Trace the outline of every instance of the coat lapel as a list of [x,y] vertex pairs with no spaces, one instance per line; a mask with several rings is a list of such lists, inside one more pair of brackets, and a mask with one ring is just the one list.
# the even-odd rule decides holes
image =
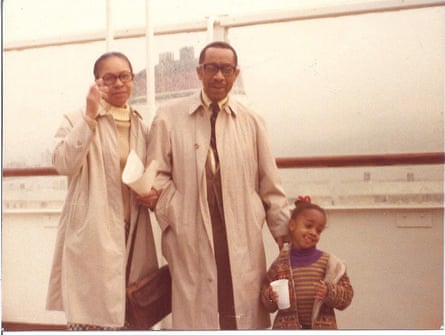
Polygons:
[[[193,119],[194,140],[194,149],[196,152],[196,162],[198,186],[198,190],[207,190],[206,172],[205,168],[208,155],[208,151],[210,146],[210,132],[211,134],[210,120],[202,104],[190,115]],[[212,230],[209,211],[207,205],[206,192],[200,192],[200,200],[201,212],[203,216],[203,222],[207,237],[213,250],[213,241]]]

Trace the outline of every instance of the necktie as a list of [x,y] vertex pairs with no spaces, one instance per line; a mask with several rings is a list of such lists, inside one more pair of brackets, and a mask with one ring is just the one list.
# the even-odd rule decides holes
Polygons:
[[207,197],[212,227],[212,231],[217,272],[217,291],[219,319],[220,329],[229,330],[236,330],[237,328],[235,308],[233,294],[233,287],[232,276],[230,266],[230,260],[226,228],[224,216],[224,210],[222,194],[221,176],[219,172],[219,164],[218,153],[216,147],[215,125],[219,109],[218,103],[211,103],[210,108],[212,113],[210,117],[211,129],[210,147],[208,153],[207,170],[206,174],[207,178]]
[[211,137],[210,141],[211,149],[209,153],[210,155],[211,168],[213,173],[215,173],[217,169],[219,164],[219,160],[216,146],[215,125],[217,116],[220,109],[219,110],[219,106],[217,103],[213,102],[210,106],[212,113],[210,118],[211,126]]

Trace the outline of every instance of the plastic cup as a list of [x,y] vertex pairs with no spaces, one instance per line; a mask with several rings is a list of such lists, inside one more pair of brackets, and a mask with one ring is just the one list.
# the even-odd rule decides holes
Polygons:
[[270,285],[271,285],[273,290],[278,294],[278,308],[281,309],[286,309],[290,307],[289,289],[288,284],[288,279],[281,279],[271,282]]

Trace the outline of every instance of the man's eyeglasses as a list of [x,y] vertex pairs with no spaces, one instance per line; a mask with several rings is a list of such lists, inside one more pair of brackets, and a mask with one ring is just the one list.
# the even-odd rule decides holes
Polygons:
[[134,76],[133,73],[132,73],[128,71],[123,71],[125,72],[122,72],[117,75],[110,73],[106,73],[102,78],[103,81],[105,85],[109,86],[114,84],[116,82],[117,78],[123,83],[129,82],[133,80]]
[[224,64],[220,65],[212,63],[207,63],[209,64],[203,64],[199,65],[203,68],[205,74],[214,75],[220,71],[225,76],[233,75],[236,71],[236,67],[232,65],[228,64]]

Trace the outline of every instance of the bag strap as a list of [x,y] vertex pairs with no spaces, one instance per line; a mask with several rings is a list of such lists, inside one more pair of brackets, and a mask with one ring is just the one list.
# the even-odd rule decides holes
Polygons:
[[139,216],[141,208],[138,208],[138,210],[134,228],[132,234],[130,238],[130,247],[127,264],[126,269],[126,286],[128,286],[129,282],[129,277],[132,263],[134,250],[135,241],[135,237],[137,229],[138,222],[139,220]]

